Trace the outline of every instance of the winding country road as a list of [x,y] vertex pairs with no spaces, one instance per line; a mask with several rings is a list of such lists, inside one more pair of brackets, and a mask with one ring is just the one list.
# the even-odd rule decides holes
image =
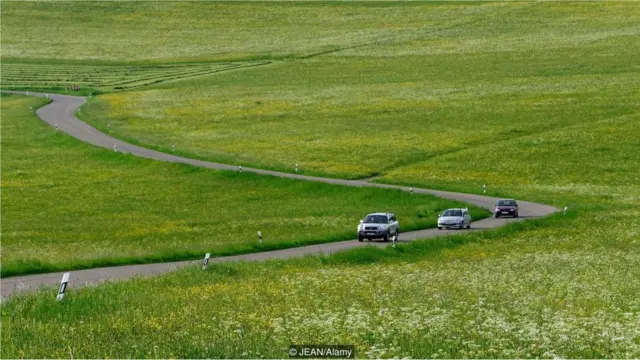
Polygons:
[[[188,164],[213,169],[235,171],[239,170],[237,166],[192,159],[155,151],[127,143],[107,135],[101,132],[75,117],[74,112],[87,101],[84,97],[48,94],[52,102],[36,111],[39,118],[62,131],[78,139],[90,144],[113,150],[115,144],[117,151],[155,160]],[[184,266],[192,265],[200,261],[183,261],[176,262],[110,267],[72,271],[70,285],[72,289],[84,285],[97,284],[103,281],[129,278],[135,275],[148,276],[169,271]],[[231,261],[256,261],[270,259],[283,259],[303,256],[309,254],[330,253],[361,246],[389,246],[386,242],[367,242],[361,243],[356,240],[344,241],[250,254],[224,257],[212,259],[213,263]],[[63,273],[50,273],[13,277],[0,279],[0,295],[4,298],[11,294],[37,290],[40,286],[58,285]],[[410,187],[374,183],[364,180],[344,180],[287,173],[243,167],[242,171],[265,175],[354,187],[373,187],[409,191]],[[519,200],[521,217],[517,219],[503,218],[496,219],[492,217],[474,222],[472,231],[484,230],[499,227],[507,223],[532,218],[544,217],[559,210],[552,206]],[[416,188],[412,188],[414,193],[433,195],[442,198],[456,200],[493,210],[497,198],[486,196]],[[427,229],[423,230],[401,233],[399,237],[399,242],[435,237],[450,234],[450,230]],[[29,92],[29,95],[44,97],[46,94]],[[25,94],[25,92],[3,91],[11,93]]]

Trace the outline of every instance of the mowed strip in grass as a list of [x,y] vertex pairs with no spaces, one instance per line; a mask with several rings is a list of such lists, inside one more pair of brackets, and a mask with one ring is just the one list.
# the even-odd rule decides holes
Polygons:
[[[265,65],[269,62],[219,63],[200,63],[149,65],[92,65],[58,62],[43,64],[39,63],[3,62],[0,66],[0,81],[2,89],[15,90],[48,91],[76,95],[94,95],[104,92],[118,91],[140,87],[153,84],[168,82],[179,79],[209,75],[224,71],[228,71],[246,67]],[[78,85],[79,89],[74,91],[73,87]]]
[[[353,239],[359,219],[372,211],[391,211],[397,214],[403,231],[434,226],[439,210],[463,204],[403,192],[364,188],[352,188],[231,172],[206,170],[184,165],[156,162],[92,147],[59,132],[39,120],[29,109],[44,104],[44,100],[2,94],[2,276],[111,265],[199,258],[209,251],[214,255],[235,254],[324,242]],[[475,217],[486,216],[487,211],[471,208]],[[264,244],[258,245],[257,231],[264,235]]]
[[[415,5],[391,7],[386,40],[306,59],[279,62],[270,66],[183,81],[133,92],[104,95],[89,103],[83,116],[87,121],[124,139],[161,150],[176,148],[185,155],[231,163],[293,171],[297,162],[303,172],[349,178],[368,177],[487,143],[502,143],[510,139],[636,113],[640,79],[638,60],[640,56],[640,8],[630,3],[515,3],[441,6],[422,4],[417,12]],[[403,13],[410,19],[406,24],[395,19]],[[364,6],[353,11],[365,13],[372,7]],[[456,10],[458,17],[448,16]]]

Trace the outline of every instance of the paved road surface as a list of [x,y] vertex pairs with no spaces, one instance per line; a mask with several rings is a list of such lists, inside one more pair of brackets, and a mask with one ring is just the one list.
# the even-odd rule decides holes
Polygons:
[[[239,171],[237,166],[192,159],[155,151],[121,141],[101,132],[75,117],[74,113],[85,101],[84,97],[48,94],[52,102],[36,111],[39,118],[62,131],[87,143],[113,150],[115,144],[117,151],[155,160],[188,164],[213,169]],[[108,280],[125,279],[137,275],[148,276],[173,270],[179,267],[197,264],[197,260],[176,262],[110,267],[73,271],[71,275],[70,287],[95,284]],[[268,259],[298,257],[309,254],[330,253],[360,246],[389,246],[386,242],[365,242],[361,243],[356,240],[344,241],[250,254],[215,258],[211,262],[238,261],[255,261]],[[0,294],[3,298],[9,295],[35,290],[42,286],[58,285],[63,273],[49,273],[5,278],[0,280]],[[489,218],[473,222],[471,232],[498,227],[510,222],[545,216],[559,210],[552,206],[519,200],[520,206],[520,219],[500,218]],[[357,187],[373,187],[409,191],[410,187],[374,183],[364,180],[344,180],[287,173],[243,167],[242,171],[271,176]],[[417,188],[413,188],[413,193],[434,195],[438,197],[460,201],[488,209],[493,210],[497,198],[487,196]],[[428,229],[417,231],[401,233],[398,242],[403,242],[446,235],[460,230],[447,230]],[[29,92],[29,95],[42,97],[46,94]]]

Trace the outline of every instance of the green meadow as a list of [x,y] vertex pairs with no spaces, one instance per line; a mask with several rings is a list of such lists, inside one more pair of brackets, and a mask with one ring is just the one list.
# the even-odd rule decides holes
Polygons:
[[[487,183],[489,194],[569,207],[566,214],[514,224],[495,230],[403,244],[393,249],[359,249],[328,256],[259,263],[215,264],[205,271],[195,266],[151,279],[138,279],[71,291],[63,303],[55,302],[55,289],[9,299],[2,305],[2,357],[282,358],[291,343],[355,344],[358,358],[640,358],[640,246],[640,7],[631,2],[359,2],[204,2],[73,3],[5,2],[2,15],[2,88],[6,88],[5,63],[14,73],[35,63],[45,66],[147,67],[246,64],[268,60],[270,64],[150,84],[146,79],[130,89],[107,88],[82,108],[83,119],[117,137],[163,151],[175,147],[184,156],[291,171],[298,162],[303,173],[346,178],[376,177],[374,181],[479,193]],[[433,226],[435,211],[450,204],[432,198],[364,189],[352,189],[152,162],[89,147],[54,131],[26,111],[41,100],[2,96],[2,269],[53,269],[122,262],[155,261],[213,253],[245,252],[349,237],[361,213],[389,206],[410,226]],[[40,71],[30,89],[61,86],[45,71]],[[263,248],[254,243],[258,229],[267,235]]]
[[[175,148],[185,156],[293,172],[296,162],[305,173],[350,178],[371,177],[483,145],[618,116],[633,115],[638,110],[640,18],[638,7],[629,2],[392,3],[388,2],[230,3],[149,2],[139,3],[7,3],[3,8],[2,87],[21,86],[54,90],[72,82],[111,94],[92,99],[83,115],[84,120],[123,139],[160,150]],[[55,27],[57,41],[49,41],[45,33]],[[24,19],[37,18],[38,26],[31,26]],[[231,63],[244,68],[224,72]],[[269,66],[255,66],[267,58]]]
[[[78,64],[5,62],[0,65],[0,81],[3,89],[12,90],[34,90],[77,95],[95,95],[106,92],[129,90],[155,84],[219,73],[225,71],[231,71],[246,67],[266,65],[270,62],[214,63],[173,64],[151,65],[108,65],[100,64],[96,65]],[[79,89],[74,89],[75,85]]]
[[[495,21],[507,15],[518,16],[532,8],[541,8],[549,5],[531,4],[415,3],[371,2],[352,3],[336,2],[207,2],[200,3],[159,1],[107,3],[103,2],[79,1],[74,3],[62,2],[7,2],[3,7],[1,30],[3,35],[2,58],[33,62],[113,63],[138,64],[177,62],[224,61],[267,59],[273,60],[302,58],[381,43],[393,44],[398,39],[409,41],[432,34],[462,33],[463,25],[475,20],[484,19]],[[615,26],[623,31],[630,20],[625,18],[633,5],[592,5],[579,5],[586,9],[607,7],[617,14],[620,24]],[[562,19],[575,9],[568,5],[551,5],[563,7],[559,12],[552,7],[542,15]],[[500,29],[491,29],[479,24],[473,28],[500,34]],[[608,21],[593,17],[593,28]],[[563,28],[572,31],[572,24],[564,24]]]
[[[552,3],[544,4],[519,2],[512,4],[435,5],[423,4],[387,8],[391,24],[402,23],[402,29],[391,28],[386,40],[306,59],[276,62],[268,66],[192,79],[132,92],[108,94],[87,105],[86,120],[105,130],[109,124],[114,135],[157,149],[170,149],[174,144],[182,153],[195,157],[293,172],[296,162],[306,172],[348,178],[363,178],[387,173],[400,167],[437,159],[441,155],[473,150],[475,146],[502,142],[595,121],[638,113],[639,78],[638,67],[640,55],[640,13],[637,6],[602,3]],[[439,14],[444,19],[454,9],[458,9],[459,17],[427,25]],[[401,14],[409,19],[407,24],[395,18]],[[369,6],[357,10],[368,14]],[[418,28],[418,18],[427,23]],[[450,24],[449,28],[439,29],[443,23]],[[321,7],[317,12],[332,11]]]
[[[150,147],[167,150],[174,146],[186,155],[218,161],[270,168],[292,172],[297,162],[303,171],[347,178],[361,178],[390,173],[399,168],[429,160],[438,161],[439,156],[461,152],[473,152],[474,147],[489,144],[503,144],[513,139],[617,117],[632,117],[637,113],[640,76],[631,69],[635,61],[627,57],[626,72],[602,74],[613,70],[605,61],[594,74],[574,69],[564,73],[559,66],[549,64],[548,54],[528,56],[533,68],[507,69],[509,63],[523,61],[526,51],[516,54],[496,55],[505,68],[493,70],[497,59],[472,53],[460,56],[365,58],[329,57],[260,67],[131,92],[108,94],[91,101],[83,112],[84,119],[103,130],[111,129],[113,135]],[[573,48],[554,52],[555,62],[576,52]],[[456,69],[464,69],[472,59],[471,76],[457,73]],[[546,75],[538,74],[544,69],[554,73]],[[518,149],[504,148],[506,155]]]
[[640,213],[636,207],[625,211],[604,210],[582,214],[557,215],[550,219],[513,225],[496,231],[403,244],[396,248],[357,250],[324,258],[317,257],[265,263],[215,264],[204,271],[198,265],[155,278],[106,284],[96,288],[70,289],[63,303],[55,302],[55,288],[9,300],[2,307],[3,330],[2,339],[3,357],[152,358],[286,358],[289,343],[355,344],[357,358],[637,358],[640,354],[640,282],[632,280],[640,277]]
[[[335,186],[233,172],[206,170],[184,165],[155,162],[86,145],[56,130],[38,119],[28,108],[45,104],[45,100],[2,94],[2,276],[112,265],[200,258],[207,252],[218,255],[243,253],[355,238],[358,220],[372,211],[394,211],[402,223],[402,231],[435,226],[438,212],[448,207],[464,205],[427,196],[418,196],[399,191]],[[486,210],[472,209],[477,217],[486,216]],[[257,231],[263,232],[264,244],[257,242]]]

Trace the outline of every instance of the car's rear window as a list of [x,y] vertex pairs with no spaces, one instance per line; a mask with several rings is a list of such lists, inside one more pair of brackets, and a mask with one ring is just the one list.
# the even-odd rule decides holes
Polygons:
[[448,210],[443,213],[443,216],[462,216],[462,211],[460,210]]

